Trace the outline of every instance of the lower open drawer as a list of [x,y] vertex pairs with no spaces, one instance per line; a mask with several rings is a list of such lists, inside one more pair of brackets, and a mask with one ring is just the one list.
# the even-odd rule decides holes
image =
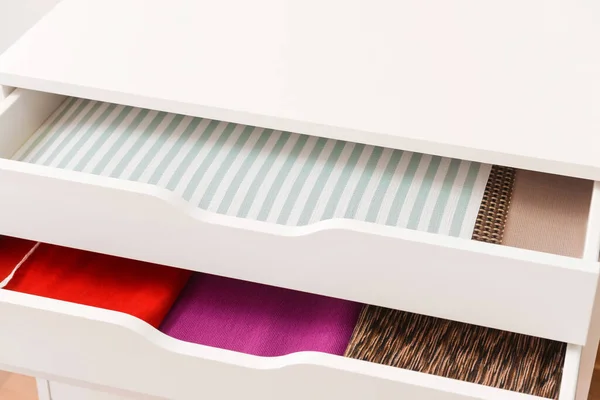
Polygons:
[[[4,324],[0,336],[0,366],[53,381],[118,394],[149,395],[174,399],[196,398],[201,393],[213,398],[232,398],[244,392],[246,398],[282,398],[292,387],[299,398],[329,398],[343,395],[352,398],[367,398],[368,392],[383,399],[405,394],[415,398],[507,398],[524,399],[533,396],[554,399],[571,399],[579,362],[579,347],[555,341],[451,321],[334,298],[84,251],[5,237],[0,237],[0,318]],[[267,389],[267,382],[276,382]]]
[[[480,175],[492,167],[468,162],[310,137],[301,134],[264,132],[254,128],[156,111],[16,89],[0,106],[0,234],[14,236],[262,283],[582,345],[586,340],[598,275],[597,255],[600,244],[600,185],[567,178],[567,198],[555,202],[553,178],[546,175],[539,187],[533,186],[511,210],[520,218],[506,221],[514,233],[512,243],[501,245],[471,240],[465,209],[479,218],[470,196],[487,185]],[[252,160],[258,145],[263,146],[264,163],[227,169],[233,154],[245,154],[245,160]],[[434,190],[409,185],[413,176],[440,176],[443,183]],[[485,213],[478,220],[491,236],[505,221],[487,221]],[[548,232],[559,232],[561,251],[550,253]],[[324,154],[346,160],[340,165],[320,164]],[[504,208],[501,187],[487,205]],[[322,178],[329,183],[326,196],[321,196],[316,183]],[[375,168],[357,172],[349,173],[354,162]],[[322,170],[319,174],[302,174],[313,162]],[[531,209],[531,196],[537,201],[551,199],[545,206]],[[531,235],[521,228],[543,220]],[[282,192],[297,193],[291,208]],[[423,207],[398,207],[405,198]],[[227,198],[239,185],[238,200],[218,201]],[[386,163],[393,166],[391,174],[379,167]],[[433,209],[431,219],[416,218]],[[531,247],[531,236],[543,245]],[[251,177],[235,185],[237,176]],[[571,211],[574,193],[578,206]],[[450,204],[455,212],[445,215]]]
[[[430,400],[487,399],[533,399],[538,397],[482,385],[320,352],[300,352],[274,357],[262,357],[181,341],[168,336],[135,317],[117,312],[0,289],[0,315],[2,319],[0,334],[0,368],[46,379],[134,398],[148,396],[178,400],[203,398],[288,399],[390,399],[404,398]],[[545,351],[562,352],[556,357],[552,352],[543,356],[565,361],[559,367],[559,390],[556,398],[567,400],[574,398],[581,347],[573,345],[553,345]],[[523,376],[539,374],[535,365],[518,365],[508,357],[495,374],[495,381],[502,383],[502,377],[517,373]],[[466,360],[448,358],[458,366]],[[505,347],[517,346],[517,343],[505,343]],[[236,333],[224,332],[228,336]]]

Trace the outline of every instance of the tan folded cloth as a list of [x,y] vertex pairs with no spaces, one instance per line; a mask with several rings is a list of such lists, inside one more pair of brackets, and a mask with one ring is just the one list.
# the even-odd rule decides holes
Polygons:
[[574,257],[581,257],[584,243],[593,182],[591,181],[522,170],[517,170],[510,208],[504,232],[503,245]]

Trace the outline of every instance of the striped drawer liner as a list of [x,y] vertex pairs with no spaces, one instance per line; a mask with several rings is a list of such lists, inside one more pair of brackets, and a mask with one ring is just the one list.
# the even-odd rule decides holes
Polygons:
[[489,165],[284,132],[69,97],[12,158],[21,161],[104,176],[152,184],[172,191],[195,206],[218,213],[279,224],[299,226],[334,218],[348,218],[470,239],[491,167]]

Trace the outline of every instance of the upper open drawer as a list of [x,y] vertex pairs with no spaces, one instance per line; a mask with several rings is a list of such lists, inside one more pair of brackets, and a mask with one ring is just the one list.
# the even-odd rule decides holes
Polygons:
[[475,0],[336,1],[300,0],[245,0],[148,2],[143,0],[65,0],[0,58],[0,84],[160,110],[431,154],[600,180],[600,135],[600,52],[596,51],[600,34],[600,2],[579,0],[546,0],[486,2]]
[[[500,174],[502,167],[308,136],[107,103],[17,89],[0,106],[0,233],[20,237],[357,301],[578,344],[585,343],[596,289],[600,238],[600,183],[518,169],[511,201],[508,196],[511,174]],[[481,242],[481,236],[502,245]]]

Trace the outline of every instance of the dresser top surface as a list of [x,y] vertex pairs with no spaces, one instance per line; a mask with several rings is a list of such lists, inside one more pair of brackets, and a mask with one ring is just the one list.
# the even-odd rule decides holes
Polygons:
[[499,2],[472,0],[230,0],[158,1],[138,0],[64,0],[0,58],[0,84],[4,84],[186,114],[458,158],[600,180],[600,2],[593,0],[506,0]]

